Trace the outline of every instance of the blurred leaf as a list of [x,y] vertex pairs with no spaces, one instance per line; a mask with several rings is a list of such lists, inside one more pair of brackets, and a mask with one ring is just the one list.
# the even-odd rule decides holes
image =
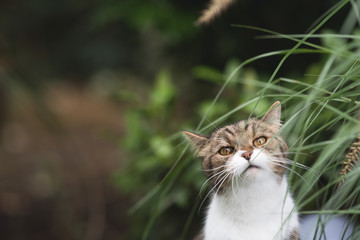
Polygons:
[[235,70],[239,67],[240,63],[240,61],[236,59],[230,59],[226,64],[225,68],[224,73],[227,78],[231,77],[231,81],[229,83],[229,87],[233,86],[239,80],[240,72],[239,70]]
[[126,133],[126,137],[123,138],[125,148],[130,150],[133,149],[138,149],[143,141],[144,136],[147,135],[142,122],[142,116],[140,112],[135,110],[128,110],[125,115]]
[[134,103],[141,103],[140,98],[137,94],[132,91],[127,90],[125,89],[121,89],[116,92],[116,98],[120,101],[122,101]]
[[156,76],[154,89],[152,91],[150,97],[150,104],[151,108],[156,110],[164,108],[174,99],[175,95],[175,88],[171,81],[171,76],[169,71],[167,70],[163,70],[159,72],[157,76]]
[[193,68],[193,75],[197,78],[204,80],[210,81],[218,84],[222,84],[224,81],[224,75],[219,71],[213,68],[211,68],[207,66],[197,66]]
[[[171,144],[170,144],[169,140],[162,138],[164,137],[159,136],[155,136],[150,140],[150,144],[155,155],[155,156],[159,158],[159,162],[161,160],[172,160],[171,156],[174,154],[174,149],[173,149]],[[172,163],[172,161],[166,161],[167,165]]]
[[333,36],[337,33],[335,31],[328,29],[321,32],[325,35],[323,36],[325,37],[321,38],[324,46],[334,50],[339,50],[343,49],[346,45],[346,40],[343,38]]
[[196,29],[192,26],[196,16],[183,10],[176,8],[170,1],[156,1],[150,0],[146,1],[138,0],[123,0],[121,1],[110,1],[106,3],[101,3],[92,14],[91,24],[95,29],[102,28],[108,25],[121,20],[126,22],[131,27],[139,31],[141,31],[149,27],[153,27],[161,31],[163,35],[172,41],[175,42],[193,35]]
[[241,93],[239,97],[239,101],[242,102],[245,100],[250,98],[257,94],[258,88],[258,83],[260,83],[262,82],[258,80],[258,78],[257,74],[255,70],[251,68],[244,68],[242,72],[241,81],[242,85],[241,86]]
[[118,187],[123,191],[126,193],[129,193],[137,190],[138,186],[141,185],[142,182],[140,178],[139,177],[140,175],[135,176],[130,178],[123,170],[117,170],[112,176],[112,180],[115,184]]
[[[199,110],[202,116],[204,116],[206,112],[207,114],[207,119],[210,121],[216,118],[229,111],[229,105],[226,103],[222,101],[220,101],[212,105],[214,103],[211,101],[205,101],[201,103],[199,107]],[[211,110],[210,108],[211,106]]]
[[190,196],[189,192],[186,188],[182,187],[180,188],[178,188],[176,192],[173,192],[171,197],[172,197],[175,204],[182,208],[184,208],[188,206],[189,204],[188,200]]
[[[153,171],[154,169],[158,169],[163,166],[160,165],[162,165],[160,161],[159,162],[159,158],[152,154],[151,155],[144,158],[136,158],[135,162],[133,164],[134,168],[134,172],[136,172],[140,174],[138,175],[145,179],[147,175]],[[147,184],[142,183],[144,186],[149,183],[153,183],[154,182],[156,178],[153,178],[152,180],[146,183]],[[129,173],[129,178],[138,177]],[[153,175],[154,177],[154,174],[150,174]]]

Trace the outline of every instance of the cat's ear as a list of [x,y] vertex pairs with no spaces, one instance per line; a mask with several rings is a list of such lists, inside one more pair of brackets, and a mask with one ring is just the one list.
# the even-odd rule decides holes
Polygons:
[[188,131],[184,131],[186,130],[182,131],[183,135],[190,141],[192,145],[198,149],[198,150],[204,146],[208,139],[208,137],[201,135]]
[[271,124],[275,124],[279,126],[281,126],[280,118],[281,116],[281,105],[279,101],[276,101],[268,110],[267,112],[262,119],[262,121]]

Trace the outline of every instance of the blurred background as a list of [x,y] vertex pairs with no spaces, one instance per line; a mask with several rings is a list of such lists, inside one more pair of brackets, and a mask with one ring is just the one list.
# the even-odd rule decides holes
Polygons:
[[[259,27],[287,34],[303,34],[309,32],[320,17],[338,1],[239,0],[208,26],[195,26],[195,22],[209,1],[175,0],[66,0],[60,1],[32,0],[1,0],[0,5],[0,239],[12,240],[73,239],[140,239],[144,234],[151,239],[190,239],[196,232],[202,220],[202,214],[199,210],[199,190],[205,180],[200,170],[200,162],[179,162],[184,144],[178,134],[181,129],[194,130],[229,74],[242,62],[259,54],[291,48],[296,43],[282,39],[264,39],[258,37],[266,33],[234,25],[239,24]],[[244,83],[228,87],[207,117],[209,123],[249,98],[259,90]],[[292,55],[280,69],[278,76],[306,79],[306,73],[318,73],[318,66],[323,60],[319,54]],[[272,56],[249,64],[239,74],[238,79],[268,80],[283,56]],[[323,26],[322,31],[339,32],[351,5],[343,8]],[[180,172],[168,170],[176,163],[185,165]],[[163,186],[171,188],[175,183],[178,190],[161,192]],[[238,120],[246,117],[250,110],[240,112]],[[270,100],[263,103],[264,109],[272,104]]]

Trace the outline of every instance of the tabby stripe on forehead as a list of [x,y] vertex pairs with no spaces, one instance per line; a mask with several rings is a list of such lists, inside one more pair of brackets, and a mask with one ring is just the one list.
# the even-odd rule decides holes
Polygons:
[[256,126],[253,122],[249,120],[249,121],[245,123],[244,132],[245,133],[249,130],[251,131],[252,129],[252,133],[254,137],[256,132],[255,131]]
[[225,131],[230,134],[230,135],[235,136],[235,133],[228,128],[225,128]]
[[252,128],[253,136],[257,135],[256,134],[256,125],[254,124],[252,124]]
[[231,142],[230,138],[226,135],[223,136],[228,143],[231,144]]
[[247,131],[250,124],[247,122],[245,122],[245,126],[244,131],[245,133]]

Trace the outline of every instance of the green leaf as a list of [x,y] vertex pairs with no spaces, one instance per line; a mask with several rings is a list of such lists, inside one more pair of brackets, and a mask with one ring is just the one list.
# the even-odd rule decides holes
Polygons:
[[233,86],[239,79],[240,73],[240,71],[236,69],[240,66],[240,61],[236,59],[232,59],[228,61],[225,67],[225,68],[224,72],[225,76],[229,77],[232,75],[231,81],[229,83],[229,87]]
[[130,150],[133,149],[137,149],[142,146],[142,143],[144,138],[147,134],[144,130],[142,119],[143,119],[142,114],[137,110],[129,110],[125,115],[126,137],[123,138],[125,148]]
[[194,68],[193,69],[193,75],[197,78],[208,81],[213,82],[218,84],[222,84],[224,82],[225,78],[223,74],[219,71],[213,68],[206,66],[198,66]]
[[174,99],[176,92],[175,88],[171,80],[171,76],[169,71],[167,70],[162,70],[157,75],[155,80],[155,84],[150,96],[150,104],[151,108],[156,110],[164,108]]
[[165,159],[167,163],[171,163],[172,162],[172,158],[171,157],[174,153],[173,147],[172,146],[168,140],[160,136],[155,136],[150,140],[150,144],[153,151],[155,155],[155,156],[164,161]]

